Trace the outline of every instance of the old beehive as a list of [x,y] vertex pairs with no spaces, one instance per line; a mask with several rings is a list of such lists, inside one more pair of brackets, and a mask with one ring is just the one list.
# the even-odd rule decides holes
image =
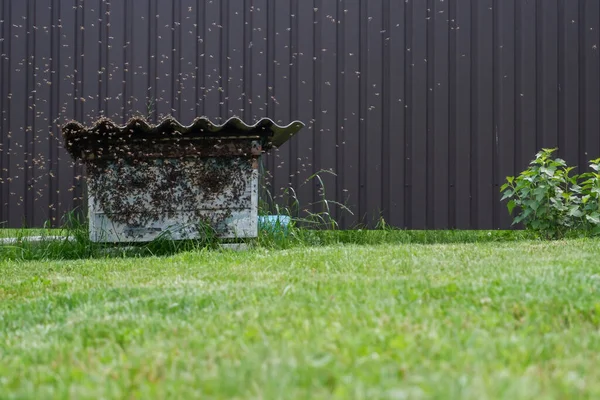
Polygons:
[[154,240],[163,234],[174,240],[199,238],[206,234],[207,226],[220,238],[245,238],[257,236],[258,190],[258,171],[259,159],[264,151],[283,144],[303,127],[303,123],[297,121],[282,127],[265,118],[253,125],[248,125],[237,118],[232,118],[221,125],[214,124],[205,118],[198,118],[189,126],[184,126],[172,118],[167,118],[155,126],[141,118],[133,118],[124,126],[119,126],[108,119],[101,119],[89,128],[72,121],[62,128],[66,149],[73,158],[82,162],[86,168],[88,188],[88,211],[90,240],[97,242],[142,242]]

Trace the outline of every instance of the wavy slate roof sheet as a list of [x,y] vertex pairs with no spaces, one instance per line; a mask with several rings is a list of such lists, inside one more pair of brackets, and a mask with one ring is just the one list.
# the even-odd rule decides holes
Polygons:
[[86,127],[75,121],[70,122],[63,126],[62,131],[66,150],[75,158],[80,158],[83,151],[87,151],[100,146],[124,145],[135,142],[153,140],[165,141],[187,139],[186,141],[199,141],[209,139],[260,139],[264,151],[274,146],[279,147],[292,137],[305,126],[301,121],[295,121],[283,127],[268,118],[264,118],[252,125],[247,124],[237,117],[230,118],[224,124],[215,124],[205,117],[196,118],[191,125],[185,126],[172,117],[167,117],[157,125],[151,124],[143,118],[136,117],[131,119],[123,126],[118,125],[108,118],[102,118],[90,127]]

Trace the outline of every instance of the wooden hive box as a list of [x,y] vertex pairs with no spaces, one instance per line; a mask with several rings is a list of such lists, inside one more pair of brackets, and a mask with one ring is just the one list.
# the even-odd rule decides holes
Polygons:
[[101,119],[89,128],[75,122],[67,123],[62,130],[66,149],[73,158],[83,163],[87,174],[89,231],[90,239],[95,242],[148,242],[163,236],[174,240],[203,238],[209,230],[220,238],[252,238],[258,235],[258,165],[262,152],[280,146],[301,129],[305,124],[297,121],[282,127],[265,118],[253,125],[248,125],[237,118],[232,118],[221,125],[214,124],[205,118],[198,118],[189,126],[184,126],[172,118],[167,118],[155,126],[140,118],[133,118],[125,126],[119,126],[108,119]]

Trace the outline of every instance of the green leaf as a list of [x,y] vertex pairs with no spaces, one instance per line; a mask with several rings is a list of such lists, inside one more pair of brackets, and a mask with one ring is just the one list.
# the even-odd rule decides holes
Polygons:
[[548,209],[549,208],[544,205],[541,205],[536,211],[537,214],[540,215],[545,215],[547,213]]
[[512,184],[514,181],[514,177],[512,176],[510,176],[506,178],[509,184]]
[[537,202],[541,201],[546,195],[546,188],[543,186],[536,188],[533,192],[533,193]]
[[591,196],[589,195],[585,195],[587,196],[583,196],[582,199],[582,203],[585,204],[588,202]]
[[583,216],[584,214],[585,213],[578,208],[580,207],[575,206],[570,209],[568,215],[578,218]]
[[503,192],[510,186],[508,185],[510,184],[506,183],[502,185],[500,189],[501,192]]
[[507,203],[507,207],[510,215],[512,215],[514,209],[516,205],[515,201],[513,200],[512,200]]
[[507,190],[502,197],[501,200],[502,201],[513,196],[514,192],[511,190]]
[[565,160],[558,158],[557,158],[553,161],[557,164],[561,166],[565,166],[567,165],[565,161]]
[[542,167],[541,169],[540,169],[542,173],[544,173],[549,176],[552,177],[554,176],[555,170],[554,170],[551,168]]
[[592,213],[591,215],[586,215],[586,219],[590,222],[597,225],[600,224],[600,214],[596,213]]
[[529,207],[528,211],[532,211],[530,210],[536,211],[539,207],[541,202],[533,200],[529,200],[524,202],[524,204],[528,207]]
[[515,218],[512,225],[515,225],[523,221],[526,218],[522,215],[524,214],[521,214]]

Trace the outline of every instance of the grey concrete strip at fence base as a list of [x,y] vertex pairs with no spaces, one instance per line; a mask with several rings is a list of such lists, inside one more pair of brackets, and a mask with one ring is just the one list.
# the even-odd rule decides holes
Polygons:
[[9,238],[0,238],[0,244],[14,244],[26,242],[31,243],[38,243],[56,241],[73,241],[76,239],[72,237],[54,236],[22,236],[24,237],[17,238],[13,237]]
[[242,243],[224,243],[220,245],[222,249],[236,252],[247,251],[249,248],[248,244]]
[[333,170],[338,176],[323,175],[327,198],[348,205],[354,216],[335,209],[332,215],[345,227],[376,220],[381,214],[391,226],[413,228],[508,229],[511,221],[497,191],[506,177],[522,171],[540,148],[559,147],[559,156],[582,171],[600,152],[600,0],[352,0],[212,0],[89,0],[4,0],[0,2],[0,221],[9,227],[42,226],[48,219],[57,226],[65,212],[86,204],[83,166],[70,160],[60,142],[60,126],[71,119],[90,124],[103,115],[124,124],[132,115],[143,115],[156,122],[168,114],[184,122],[203,115],[220,124],[234,115],[251,122],[267,117],[280,124],[298,119],[307,123],[305,130],[264,159],[266,185],[277,200],[283,187],[293,186],[303,208],[319,200],[319,183],[305,180],[320,169]]

